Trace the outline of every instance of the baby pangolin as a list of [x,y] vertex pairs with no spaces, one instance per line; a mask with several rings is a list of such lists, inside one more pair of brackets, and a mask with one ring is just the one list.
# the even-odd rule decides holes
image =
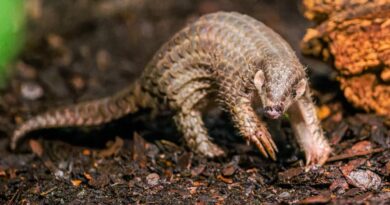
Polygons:
[[233,12],[219,12],[205,15],[181,30],[158,51],[149,63],[140,78],[124,90],[112,96],[52,110],[36,116],[20,125],[14,132],[11,141],[11,148],[15,149],[19,140],[28,132],[39,129],[62,127],[99,125],[119,118],[127,114],[136,112],[140,109],[147,108],[155,111],[170,109],[175,112],[174,119],[177,126],[182,133],[187,144],[194,152],[210,157],[220,156],[224,153],[222,149],[212,142],[205,127],[200,110],[207,100],[210,93],[216,93],[217,100],[222,107],[229,112],[236,127],[247,142],[254,143],[264,156],[276,159],[277,148],[265,124],[257,115],[251,103],[255,100],[260,100],[264,115],[273,119],[279,118],[284,112],[288,113],[294,133],[306,155],[307,165],[324,164],[330,152],[330,148],[316,116],[315,108],[312,101],[304,68],[299,61],[290,46],[276,33],[262,23],[248,16]]

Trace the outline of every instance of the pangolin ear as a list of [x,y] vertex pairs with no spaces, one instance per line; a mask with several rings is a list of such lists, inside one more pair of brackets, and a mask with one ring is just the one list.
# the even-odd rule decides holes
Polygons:
[[303,79],[297,84],[296,89],[296,97],[300,97],[305,93],[307,85],[307,83],[305,79]]
[[263,72],[264,71],[260,70],[258,71],[257,71],[254,77],[254,84],[257,90],[260,91],[261,91],[262,87],[263,86],[265,81],[265,77]]

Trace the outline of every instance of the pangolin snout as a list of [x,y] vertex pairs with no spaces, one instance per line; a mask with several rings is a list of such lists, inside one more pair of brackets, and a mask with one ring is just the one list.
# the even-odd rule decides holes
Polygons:
[[276,106],[267,106],[264,108],[264,112],[266,116],[267,117],[271,119],[275,119],[279,118],[282,114],[282,107],[278,105]]

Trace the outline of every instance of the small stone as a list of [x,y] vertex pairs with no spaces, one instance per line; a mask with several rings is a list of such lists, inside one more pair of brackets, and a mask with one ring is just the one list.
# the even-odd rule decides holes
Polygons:
[[16,67],[20,76],[25,79],[29,79],[31,80],[36,78],[37,77],[37,73],[36,69],[32,66],[25,63],[21,61],[19,61],[16,65]]
[[67,161],[60,161],[58,164],[58,168],[63,170],[67,169],[67,168],[69,164]]
[[72,77],[70,82],[71,82],[72,87],[76,90],[78,91],[82,90],[86,87],[86,83],[82,76],[78,75],[76,75]]
[[56,170],[54,174],[57,179],[63,179],[64,177],[64,172],[61,170]]
[[54,33],[47,35],[47,41],[50,47],[56,49],[62,49],[64,46],[64,42],[62,37],[56,34],[52,34]]
[[84,197],[87,193],[85,189],[82,189],[78,194],[77,192],[77,197]]
[[42,16],[43,8],[42,0],[28,0],[30,1],[26,1],[25,4],[26,12],[29,17],[35,21],[36,21],[40,20]]
[[380,188],[382,181],[381,183],[381,179],[378,175],[373,172],[369,170],[355,170],[357,171],[352,171],[347,177],[347,181],[352,185],[362,189],[365,190],[377,190]]
[[159,184],[160,175],[159,177],[159,175],[155,173],[153,173],[149,174],[146,178],[147,184],[150,186],[155,186]]
[[99,50],[96,56],[96,62],[99,69],[100,70],[106,70],[109,66],[111,62],[111,57],[109,53],[105,50]]
[[283,193],[279,194],[279,197],[282,198],[289,198],[290,197],[290,193],[286,192],[281,192]]
[[21,86],[21,94],[23,98],[30,100],[36,100],[42,97],[44,92],[42,87],[38,84],[36,83],[31,82],[27,83],[23,83]]

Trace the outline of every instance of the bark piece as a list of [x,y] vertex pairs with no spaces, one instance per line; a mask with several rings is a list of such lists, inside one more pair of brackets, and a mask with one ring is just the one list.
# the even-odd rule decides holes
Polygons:
[[317,27],[308,29],[302,41],[301,46],[303,53],[316,56],[321,57],[326,61],[330,59],[334,60],[334,65],[339,74],[339,80],[345,96],[355,107],[362,109],[368,112],[372,111],[381,116],[390,117],[390,4],[390,0],[334,1],[308,0],[304,0],[304,4],[306,9],[305,15],[308,19],[322,21]]

